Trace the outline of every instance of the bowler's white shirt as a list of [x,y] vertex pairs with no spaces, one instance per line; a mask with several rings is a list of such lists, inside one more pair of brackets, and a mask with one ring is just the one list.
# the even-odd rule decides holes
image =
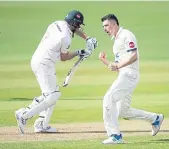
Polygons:
[[130,57],[130,56],[132,52],[132,51],[137,50],[138,58],[138,60],[137,60],[131,64],[127,66],[124,67],[132,68],[138,70],[139,70],[139,56],[137,42],[136,38],[132,32],[126,29],[124,29],[121,27],[120,27],[118,32],[115,38],[114,39],[113,52],[115,56],[115,62],[119,62],[124,60]]
[[72,41],[72,33],[67,24],[67,22],[63,21],[56,21],[54,22],[48,26],[47,30],[41,41],[32,57],[32,63],[40,63],[51,66],[51,65],[53,66],[59,59],[60,61],[60,56],[61,52],[64,53],[68,52]]

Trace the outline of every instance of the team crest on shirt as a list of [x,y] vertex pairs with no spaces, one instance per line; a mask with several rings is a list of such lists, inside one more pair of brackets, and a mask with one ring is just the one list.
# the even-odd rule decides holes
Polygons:
[[134,42],[129,42],[129,46],[130,48],[134,48],[135,46]]

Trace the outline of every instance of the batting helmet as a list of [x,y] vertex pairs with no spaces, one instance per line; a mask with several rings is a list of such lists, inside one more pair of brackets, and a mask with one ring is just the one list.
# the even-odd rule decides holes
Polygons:
[[84,17],[82,13],[76,10],[73,10],[69,12],[65,18],[65,21],[70,25],[76,28],[79,28],[81,24],[82,25],[86,25],[82,22],[84,21]]

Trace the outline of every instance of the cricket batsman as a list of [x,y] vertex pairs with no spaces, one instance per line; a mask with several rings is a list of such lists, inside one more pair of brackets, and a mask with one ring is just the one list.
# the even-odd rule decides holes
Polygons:
[[111,40],[114,40],[113,51],[115,58],[115,62],[111,62],[106,59],[106,52],[101,52],[99,56],[100,60],[113,72],[118,72],[118,77],[110,87],[105,95],[103,99],[103,115],[104,125],[108,135],[108,139],[104,140],[102,144],[114,144],[123,143],[122,136],[119,127],[118,120],[118,116],[127,119],[136,119],[145,120],[149,122],[152,126],[152,136],[155,136],[159,132],[162,122],[164,118],[163,114],[158,114],[145,111],[137,109],[131,107],[132,94],[137,85],[139,81],[140,76],[139,67],[139,52],[135,35],[130,31],[119,26],[119,22],[117,18],[114,14],[109,14],[101,18],[102,23],[104,31],[111,37]]
[[[41,89],[42,95],[34,98],[33,102],[26,108],[22,108],[16,111],[15,110],[15,114],[19,129],[24,134],[24,128],[26,124],[27,120],[28,120],[39,113],[39,118],[35,121],[34,126],[34,132],[45,132],[49,133],[58,131],[56,129],[48,125],[55,106],[58,99],[60,98],[61,94],[59,90],[59,86],[57,84],[55,65],[58,61],[65,61],[70,60],[77,56],[83,56],[87,57],[91,55],[93,51],[97,46],[97,42],[96,38],[91,38],[86,35],[81,29],[81,25],[84,25],[84,17],[82,13],[76,10],[73,10],[69,12],[64,21],[60,20],[56,21],[49,25],[46,32],[43,37],[34,54],[31,61],[31,67],[35,75]],[[85,40],[87,48],[86,50],[83,49],[72,52],[69,51],[69,47],[71,46],[72,38],[74,37],[74,33]]]

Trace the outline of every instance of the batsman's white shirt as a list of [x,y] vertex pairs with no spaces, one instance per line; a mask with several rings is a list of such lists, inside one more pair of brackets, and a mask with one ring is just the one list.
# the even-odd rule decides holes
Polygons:
[[33,71],[37,78],[39,84],[43,93],[47,93],[52,92],[59,89],[56,88],[56,78],[55,63],[58,61],[60,61],[60,56],[61,52],[64,53],[68,52],[70,46],[72,41],[72,33],[67,24],[65,21],[56,21],[54,22],[48,26],[47,30],[43,37],[34,54],[33,55],[31,62],[31,66]]
[[137,42],[136,38],[132,32],[126,29],[124,29],[121,27],[120,27],[118,32],[115,38],[114,44],[113,47],[113,52],[115,56],[115,62],[119,62],[124,60],[130,57],[130,56],[132,52],[132,51],[137,50],[138,58],[138,60],[137,60],[133,63],[125,67],[130,68],[132,68],[138,70],[139,70],[139,56]]
[[39,63],[43,63],[43,64],[51,66],[52,65],[56,63],[56,61],[60,60],[60,52],[64,53],[68,52],[68,50],[71,44],[72,40],[72,33],[68,27],[67,23],[64,21],[57,21],[49,25],[47,30],[40,43],[35,52],[33,56],[32,61]]

